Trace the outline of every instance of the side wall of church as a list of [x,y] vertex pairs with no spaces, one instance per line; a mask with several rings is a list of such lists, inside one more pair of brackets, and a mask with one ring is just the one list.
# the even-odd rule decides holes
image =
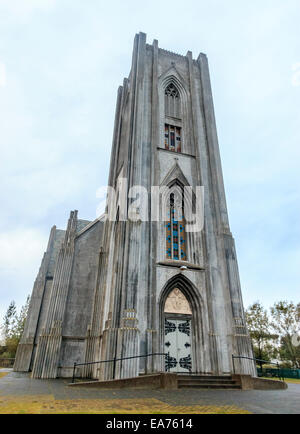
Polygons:
[[[103,223],[98,220],[93,223],[85,220],[75,220],[76,227],[72,257],[69,281],[65,289],[64,280],[60,279],[59,287],[54,291],[53,286],[54,279],[58,285],[58,276],[67,273],[67,269],[61,268],[61,258],[65,249],[64,245],[68,236],[69,226],[67,231],[52,228],[47,249],[44,255],[40,269],[32,292],[28,316],[22,338],[17,352],[14,370],[21,372],[31,371],[36,364],[40,372],[37,376],[44,376],[44,370],[49,368],[43,365],[43,358],[40,347],[39,361],[36,360],[37,348],[49,334],[49,330],[53,327],[54,323],[51,317],[58,317],[58,309],[65,304],[65,308],[62,312],[62,329],[59,344],[56,349],[58,362],[56,367],[53,367],[54,376],[70,377],[72,370],[67,368],[75,362],[80,362],[84,360],[86,337],[91,323],[93,308],[93,301],[95,289],[95,282],[98,270],[99,254],[103,230]],[[56,302],[62,295],[66,290],[66,301]],[[57,302],[57,314],[54,307]]]
[[62,345],[59,364],[62,367],[59,372],[59,376],[67,377],[72,375],[72,370],[68,368],[73,366],[74,362],[79,363],[84,362],[85,347],[88,328],[91,324],[93,308],[93,302],[99,257],[99,250],[101,245],[103,224],[100,220],[78,236],[75,240],[74,257],[67,300],[62,330]]

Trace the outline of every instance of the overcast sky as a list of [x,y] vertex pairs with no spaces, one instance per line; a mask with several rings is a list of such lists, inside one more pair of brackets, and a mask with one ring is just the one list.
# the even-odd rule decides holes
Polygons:
[[225,184],[231,227],[236,243],[245,306],[259,299],[268,307],[280,298],[300,302],[300,226],[299,222],[300,200],[299,188],[300,182],[300,0],[159,0],[146,1],[62,0],[0,0],[0,166],[1,180],[0,205],[0,316],[13,298],[20,307],[31,290],[53,224],[64,229],[71,209],[78,209],[80,218],[91,220],[95,219],[98,202],[95,191],[107,182],[117,88],[129,74],[134,36],[139,31],[147,32],[147,43],[157,39],[160,47],[182,54],[191,49],[195,59],[201,51],[206,53],[209,59]]

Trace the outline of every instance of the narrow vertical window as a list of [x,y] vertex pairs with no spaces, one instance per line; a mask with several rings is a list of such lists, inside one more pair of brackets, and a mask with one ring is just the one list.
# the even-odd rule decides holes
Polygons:
[[170,83],[165,90],[165,116],[164,143],[165,149],[180,153],[182,152],[182,136],[181,101],[179,91],[173,83]]
[[176,127],[176,150],[177,152],[181,152],[181,129],[180,127]]
[[184,216],[182,216],[182,220],[183,221],[179,222],[179,230],[180,248],[180,252],[181,260],[185,261],[187,260],[186,255],[186,242],[185,227],[185,223]]
[[166,255],[167,259],[172,259],[172,244],[171,227],[171,221],[168,221],[166,224]]
[[169,151],[169,127],[166,123],[165,125],[165,149],[168,149]]
[[165,124],[165,149],[170,150],[174,152],[181,152],[181,129],[182,128],[173,126],[174,125]]
[[170,199],[168,215],[169,221],[166,222],[166,259],[180,260],[187,261],[186,252],[186,241],[185,228],[184,209],[182,205],[182,214],[178,215],[175,211],[174,194],[170,194]]
[[175,146],[175,130],[174,126],[169,125],[171,126],[169,126],[170,130],[170,149],[173,151],[175,151],[176,147]]

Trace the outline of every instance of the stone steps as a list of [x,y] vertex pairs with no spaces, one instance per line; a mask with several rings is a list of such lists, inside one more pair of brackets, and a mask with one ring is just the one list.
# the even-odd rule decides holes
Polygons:
[[187,388],[190,389],[216,389],[221,390],[219,389],[230,390],[239,390],[242,388],[238,385],[234,385],[214,384],[207,384],[195,385],[197,384],[189,385],[180,385],[179,383],[178,388],[179,389]]
[[225,381],[232,380],[232,376],[226,375],[228,376],[209,375],[210,374],[205,375],[191,374],[192,375],[184,374],[178,374],[178,378],[179,378],[182,380],[190,379],[195,380],[219,380],[221,379]]
[[240,384],[234,380],[233,380],[231,376],[214,376],[192,375],[191,376],[185,375],[178,375],[178,388],[187,388],[210,389],[241,389]]
[[87,387],[108,389],[116,388],[151,389],[170,389],[170,390],[187,388],[188,389],[226,389],[230,390],[241,389],[241,383],[230,376],[202,375],[191,375],[171,373],[159,373],[155,374],[150,374],[132,378],[101,381],[86,381],[73,383],[69,386],[76,387]]

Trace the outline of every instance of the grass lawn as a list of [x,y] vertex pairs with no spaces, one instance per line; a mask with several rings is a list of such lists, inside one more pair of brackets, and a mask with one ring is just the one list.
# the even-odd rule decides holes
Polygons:
[[[296,379],[288,378],[283,380],[287,383],[297,384],[300,384],[300,379]],[[271,377],[262,377],[262,378],[275,380],[279,381],[279,379],[275,377],[269,378]]]
[[0,414],[250,414],[247,410],[233,406],[202,406],[198,405],[188,406],[176,406],[167,404],[159,400],[151,398],[143,399],[115,399],[111,400],[97,399],[56,400],[54,399],[53,395],[41,395],[39,396],[25,396],[21,397],[5,396],[0,397]]

